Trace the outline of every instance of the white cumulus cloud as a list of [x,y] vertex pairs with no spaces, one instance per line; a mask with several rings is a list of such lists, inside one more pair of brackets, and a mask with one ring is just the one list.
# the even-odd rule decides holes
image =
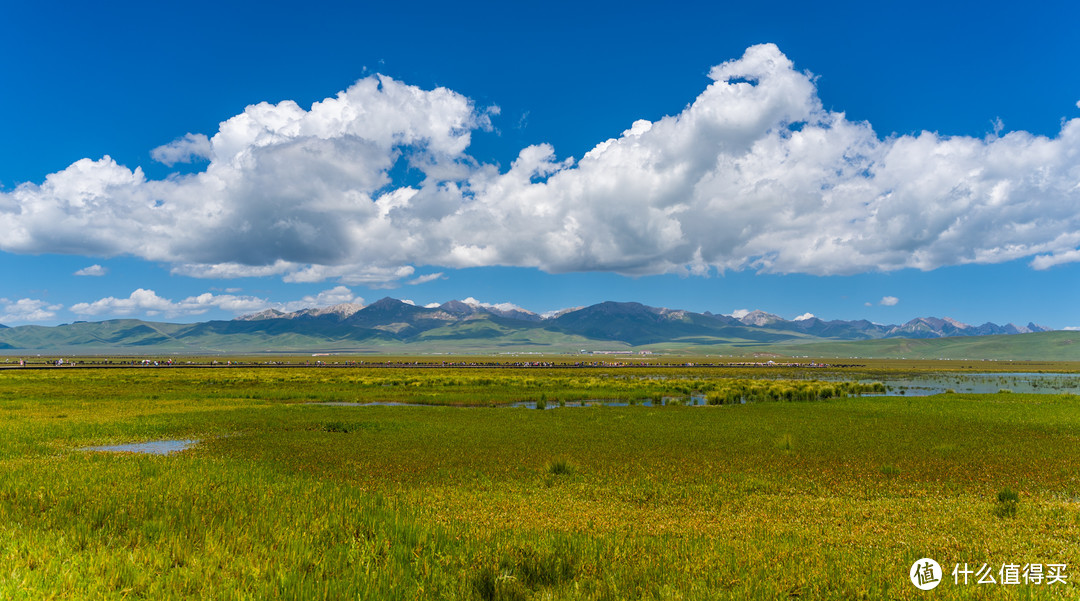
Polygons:
[[355,295],[346,286],[338,286],[313,295],[305,296],[295,301],[281,302],[272,302],[267,299],[248,295],[204,293],[175,301],[158,295],[155,291],[141,288],[134,291],[126,298],[107,297],[91,302],[78,303],[70,307],[70,312],[83,316],[163,316],[169,318],[200,315],[213,309],[217,309],[236,314],[252,313],[270,308],[288,312],[309,308],[319,308],[345,303],[363,304],[364,299]]
[[268,265],[253,266],[230,262],[226,262],[214,264],[195,264],[187,263],[175,265],[171,268],[171,273],[191,277],[213,279],[225,279],[249,277],[262,277],[285,274],[298,267],[294,264],[279,259],[273,263]]
[[315,295],[308,295],[298,300],[280,304],[273,307],[286,312],[296,311],[307,308],[319,308],[348,303],[364,304],[364,299],[358,296],[354,295],[350,289],[344,286],[338,286],[321,292]]
[[[445,88],[425,90],[382,76],[370,76],[306,109],[291,101],[255,104],[222,123],[213,136],[188,135],[153,151],[154,157],[166,163],[205,157],[205,170],[155,181],[109,158],[83,159],[37,183],[25,183],[0,195],[0,251],[132,256],[173,264],[176,272],[203,277],[278,276],[298,283],[334,279],[343,284],[395,285],[425,265],[452,267],[504,265],[534,267],[551,272],[584,271],[703,274],[730,269],[827,275],[1028,259],[1037,270],[1080,260],[1080,119],[1064,120],[1056,137],[998,131],[981,138],[932,132],[882,137],[868,124],[822,107],[813,75],[801,70],[773,44],[749,47],[743,56],[711,68],[709,85],[681,111],[655,121],[639,120],[578,158],[560,158],[547,143],[523,148],[508,168],[479,163],[467,154],[473,131],[490,128],[495,110],[479,110],[470,99]],[[403,160],[424,176],[417,184],[395,181],[393,167]]]
[[475,298],[470,296],[462,300],[463,303],[474,307],[479,307],[489,309],[494,309],[498,311],[507,311],[505,312],[516,311],[527,312],[529,311],[513,303],[508,302],[496,303],[489,303],[480,301]]
[[363,284],[373,288],[388,287],[395,287],[399,281],[410,276],[416,271],[412,266],[408,265],[393,267],[380,267],[368,265],[353,265],[335,266],[309,265],[290,273],[283,278],[285,282],[296,283],[304,283],[319,282],[332,278],[349,285]]
[[100,265],[96,264],[80,269],[74,272],[74,275],[79,276],[102,276],[106,275],[108,270]]
[[1045,270],[1057,265],[1080,261],[1080,249],[1072,249],[1053,253],[1046,255],[1038,255],[1031,261],[1031,265],[1034,269],[1041,270]]
[[417,277],[407,282],[410,285],[418,285],[437,280],[444,278],[444,272],[435,272],[437,273],[428,274]]
[[168,144],[155,148],[150,152],[153,159],[166,165],[171,166],[177,163],[189,163],[195,160],[208,159],[212,156],[212,148],[209,138],[203,134],[188,134]]
[[16,300],[10,300],[6,298],[0,298],[0,323],[9,324],[17,324],[44,321],[52,319],[63,306],[38,299],[25,298]]
[[175,301],[159,296],[155,291],[141,288],[134,291],[126,298],[107,297],[91,302],[78,303],[71,306],[70,311],[81,316],[120,316],[139,315],[172,317],[198,315],[215,308],[236,313],[258,310],[266,307],[266,300],[250,296],[222,295],[215,295],[209,292]]
[[808,312],[794,318],[794,321],[803,321],[815,318],[815,314]]
[[894,296],[884,296],[879,302],[880,305],[887,306],[896,306],[899,302],[899,298]]

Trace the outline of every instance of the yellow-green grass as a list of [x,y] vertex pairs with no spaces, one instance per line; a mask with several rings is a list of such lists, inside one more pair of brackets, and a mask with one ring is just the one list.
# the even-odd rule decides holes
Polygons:
[[[942,395],[920,398],[845,398],[803,403],[766,402],[706,407],[603,407],[538,410],[480,407],[345,407],[304,404],[312,400],[412,400],[460,403],[465,396],[491,392],[502,402],[541,391],[550,399],[641,392],[640,387],[723,388],[723,381],[664,371],[662,380],[550,372],[475,373],[305,370],[155,370],[7,372],[0,376],[0,599],[202,598],[235,599],[793,598],[1075,598],[1080,545],[1080,399],[1070,395]],[[950,569],[957,564],[1035,563],[1068,563],[1070,585],[953,585]],[[183,453],[163,457],[81,452],[88,445],[160,438],[200,438],[204,442]],[[906,575],[913,561],[933,557],[946,568],[946,582],[928,594],[913,588]],[[998,494],[1005,489],[1019,491],[1014,513],[1001,511]]]

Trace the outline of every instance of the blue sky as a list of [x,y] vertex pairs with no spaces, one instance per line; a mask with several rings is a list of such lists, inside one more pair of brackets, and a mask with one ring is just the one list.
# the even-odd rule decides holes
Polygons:
[[1023,10],[1013,3],[984,3],[974,10],[934,3],[793,3],[760,5],[620,3],[417,3],[397,5],[191,2],[172,7],[118,2],[102,6],[2,6],[0,17],[0,324],[45,324],[128,316],[174,321],[222,319],[267,306],[283,308],[392,296],[424,304],[465,297],[545,311],[614,299],[717,313],[759,308],[790,318],[801,315],[898,323],[919,315],[949,316],[969,323],[1034,321],[1056,328],[1080,326],[1080,120],[1076,5],[1058,1]]

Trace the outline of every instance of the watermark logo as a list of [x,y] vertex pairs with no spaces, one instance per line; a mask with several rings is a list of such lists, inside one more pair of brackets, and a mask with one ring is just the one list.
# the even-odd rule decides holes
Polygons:
[[909,574],[912,583],[921,590],[932,590],[940,584],[942,577],[942,568],[937,562],[929,558],[923,558],[916,561],[911,567]]
[[[1001,564],[990,564],[985,562],[980,564],[956,563],[952,571],[953,584],[961,586],[980,585],[1015,586],[1019,585],[1038,586],[1071,585],[1068,564],[1062,563],[1047,564],[1010,562]],[[913,585],[921,590],[932,590],[940,584],[944,578],[943,569],[934,559],[922,558],[915,562],[909,570],[909,577]]]
[[992,565],[983,562],[978,568],[977,564],[957,563],[952,572],[955,584],[966,585],[973,583],[980,585],[986,584],[999,585],[1032,585],[1036,586],[1061,584],[1067,586],[1069,578],[1067,571],[1068,564],[1014,563],[1003,563],[996,571]]

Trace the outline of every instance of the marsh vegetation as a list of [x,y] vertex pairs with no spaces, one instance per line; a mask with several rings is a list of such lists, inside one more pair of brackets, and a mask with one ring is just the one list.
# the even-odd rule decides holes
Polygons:
[[[651,372],[336,370],[141,370],[4,372],[0,380],[0,599],[418,599],[730,599],[911,597],[907,569],[919,557],[933,557],[949,570],[954,563],[1080,563],[1080,398],[1066,394],[949,394],[923,397],[845,396],[862,390],[837,382],[761,380],[658,368]],[[1075,597],[1074,585],[995,589],[955,586],[950,580],[933,592],[944,599],[983,595]],[[84,452],[86,447],[163,439],[202,440],[183,452],[163,456]],[[648,406],[643,400],[707,398],[706,406]],[[577,400],[622,399],[627,405],[560,408]],[[425,407],[327,405],[318,403],[407,402]],[[548,411],[504,408],[516,402],[542,400]]]

